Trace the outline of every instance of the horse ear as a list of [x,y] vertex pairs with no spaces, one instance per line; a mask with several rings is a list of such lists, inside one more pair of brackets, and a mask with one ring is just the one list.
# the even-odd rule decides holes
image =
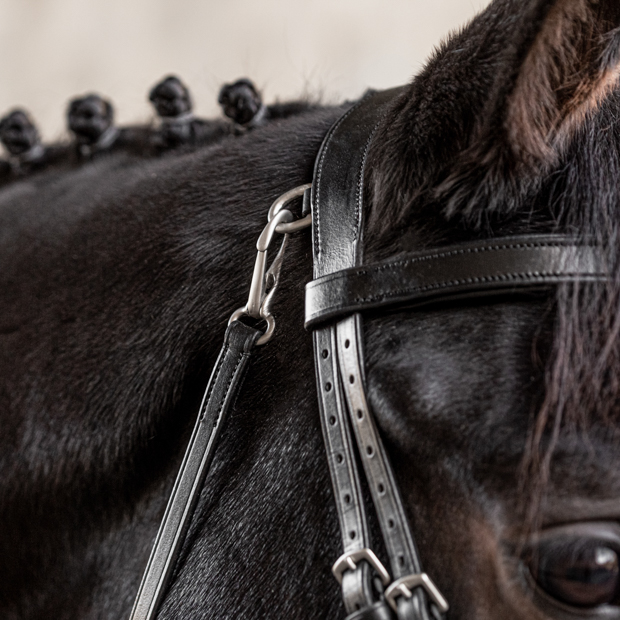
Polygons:
[[519,68],[514,86],[503,107],[505,137],[516,159],[527,164],[552,163],[589,114],[594,111],[617,84],[620,73],[620,3],[616,0],[556,0],[545,4],[546,14]]
[[444,216],[451,217],[458,214],[479,219],[482,210],[508,212],[518,207],[522,196],[531,192],[528,186],[557,163],[576,132],[596,110],[617,85],[620,75],[620,2],[616,0],[531,0],[525,3],[516,25],[513,40],[507,40],[503,51],[497,59],[497,75],[468,140],[469,146],[462,150],[451,164],[448,174],[434,190],[435,197],[444,203]]

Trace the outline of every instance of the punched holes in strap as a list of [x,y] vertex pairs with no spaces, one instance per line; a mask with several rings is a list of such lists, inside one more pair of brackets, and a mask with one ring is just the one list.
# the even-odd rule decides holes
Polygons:
[[[334,495],[337,499],[336,503],[344,552],[346,554],[358,553],[369,546],[369,535],[352,440],[346,416],[346,407],[343,398],[336,353],[337,349],[335,327],[328,327],[315,331],[314,337],[315,361],[320,414],[323,434]],[[372,604],[373,600],[371,577],[367,563],[362,562],[339,573],[345,607],[349,613]]]
[[[382,532],[393,575],[397,581],[421,574],[421,562],[412,536],[398,488],[386,453],[376,427],[365,395],[363,373],[363,360],[361,356],[361,316],[353,315],[339,322],[337,326],[338,356],[341,376],[349,413],[362,463]],[[410,600],[400,602],[399,617],[409,618],[418,617],[415,613]],[[426,602],[421,591],[407,591],[406,599],[410,599],[414,596],[421,597],[419,609],[426,609]],[[447,604],[439,592],[442,603],[438,608],[443,614],[447,608]],[[397,590],[395,596],[404,595],[405,591]],[[426,581],[417,585],[425,586]],[[434,591],[440,592],[433,584]]]

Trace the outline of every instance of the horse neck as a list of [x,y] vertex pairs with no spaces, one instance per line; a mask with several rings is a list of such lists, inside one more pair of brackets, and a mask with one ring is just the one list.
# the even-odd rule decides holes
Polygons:
[[[0,486],[3,528],[3,617],[103,617],[127,616],[230,313],[245,301],[254,257],[254,246],[273,198],[311,178],[314,156],[338,110],[321,110],[210,149],[144,163],[121,153],[65,174],[41,176],[37,184],[13,184],[10,198],[0,195],[3,237],[2,310],[5,345],[0,356],[6,426],[0,451],[10,464]],[[239,617],[222,569],[235,553],[238,571],[261,576],[243,602],[255,609],[267,590],[285,607],[293,597],[279,597],[312,571],[309,599],[318,604],[317,592],[334,591],[323,583],[332,579],[308,565],[308,551],[330,562],[337,554],[324,541],[336,524],[328,501],[329,487],[315,408],[310,337],[302,329],[302,284],[311,276],[310,241],[293,238],[279,298],[274,307],[278,320],[277,338],[256,359],[224,435],[184,547],[168,605],[195,605],[209,615]],[[177,592],[200,585],[213,595],[178,599]],[[16,549],[27,549],[19,558],[11,558]],[[294,571],[289,562],[292,557],[300,558]]]

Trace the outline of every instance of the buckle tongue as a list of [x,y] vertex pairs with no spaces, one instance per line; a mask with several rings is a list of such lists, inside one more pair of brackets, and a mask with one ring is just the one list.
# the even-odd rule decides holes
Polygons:
[[400,595],[410,599],[413,595],[412,590],[418,587],[422,587],[441,613],[445,613],[449,610],[449,605],[447,601],[443,596],[430,577],[426,573],[408,575],[397,580],[388,587],[384,593],[386,601],[394,611],[397,611],[396,600]]
[[365,560],[375,570],[380,577],[384,587],[390,583],[391,579],[389,574],[374,552],[368,548],[363,549],[343,554],[334,564],[332,568],[332,572],[340,584],[342,584],[343,574],[348,570],[356,570],[358,561]]

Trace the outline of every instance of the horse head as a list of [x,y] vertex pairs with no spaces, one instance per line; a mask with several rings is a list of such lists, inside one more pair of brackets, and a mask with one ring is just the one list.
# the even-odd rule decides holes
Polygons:
[[[606,286],[560,285],[551,302],[548,296],[445,305],[368,321],[368,381],[372,404],[398,465],[429,572],[448,576],[445,587],[457,618],[550,618],[609,613],[618,602],[616,524],[617,468],[616,394],[618,345],[614,333],[618,295],[616,276]],[[373,257],[465,240],[533,232],[570,232],[605,246],[611,273],[616,263],[618,136],[616,132],[619,9],[614,3],[564,2],[493,3],[468,27],[445,43],[395,104],[372,144],[366,190],[371,212],[366,236]]]
[[[365,261],[371,262],[452,244],[530,234],[564,234],[599,248],[610,276],[605,283],[570,282],[531,291],[364,313],[366,394],[396,478],[424,567],[451,605],[446,617],[454,620],[620,618],[620,518],[616,413],[620,383],[618,239],[620,8],[611,0],[496,0],[465,28],[441,44],[418,77],[393,97],[369,144],[363,181]],[[0,339],[0,401],[6,429],[0,438],[0,557],[0,608],[5,618],[127,618],[230,315],[244,299],[253,265],[252,249],[273,198],[312,179],[315,158],[326,132],[352,105],[336,107],[303,107],[303,114],[276,115],[250,132],[230,133],[214,144],[146,160],[118,150],[67,171],[50,169],[12,183],[0,190]],[[329,567],[342,554],[316,399],[311,335],[303,329],[304,284],[312,278],[312,245],[307,233],[291,235],[274,308],[276,335],[254,357],[224,429],[159,610],[158,618],[338,618],[347,615]],[[380,540],[376,518],[369,510],[370,537]],[[180,98],[175,86],[164,98]]]

